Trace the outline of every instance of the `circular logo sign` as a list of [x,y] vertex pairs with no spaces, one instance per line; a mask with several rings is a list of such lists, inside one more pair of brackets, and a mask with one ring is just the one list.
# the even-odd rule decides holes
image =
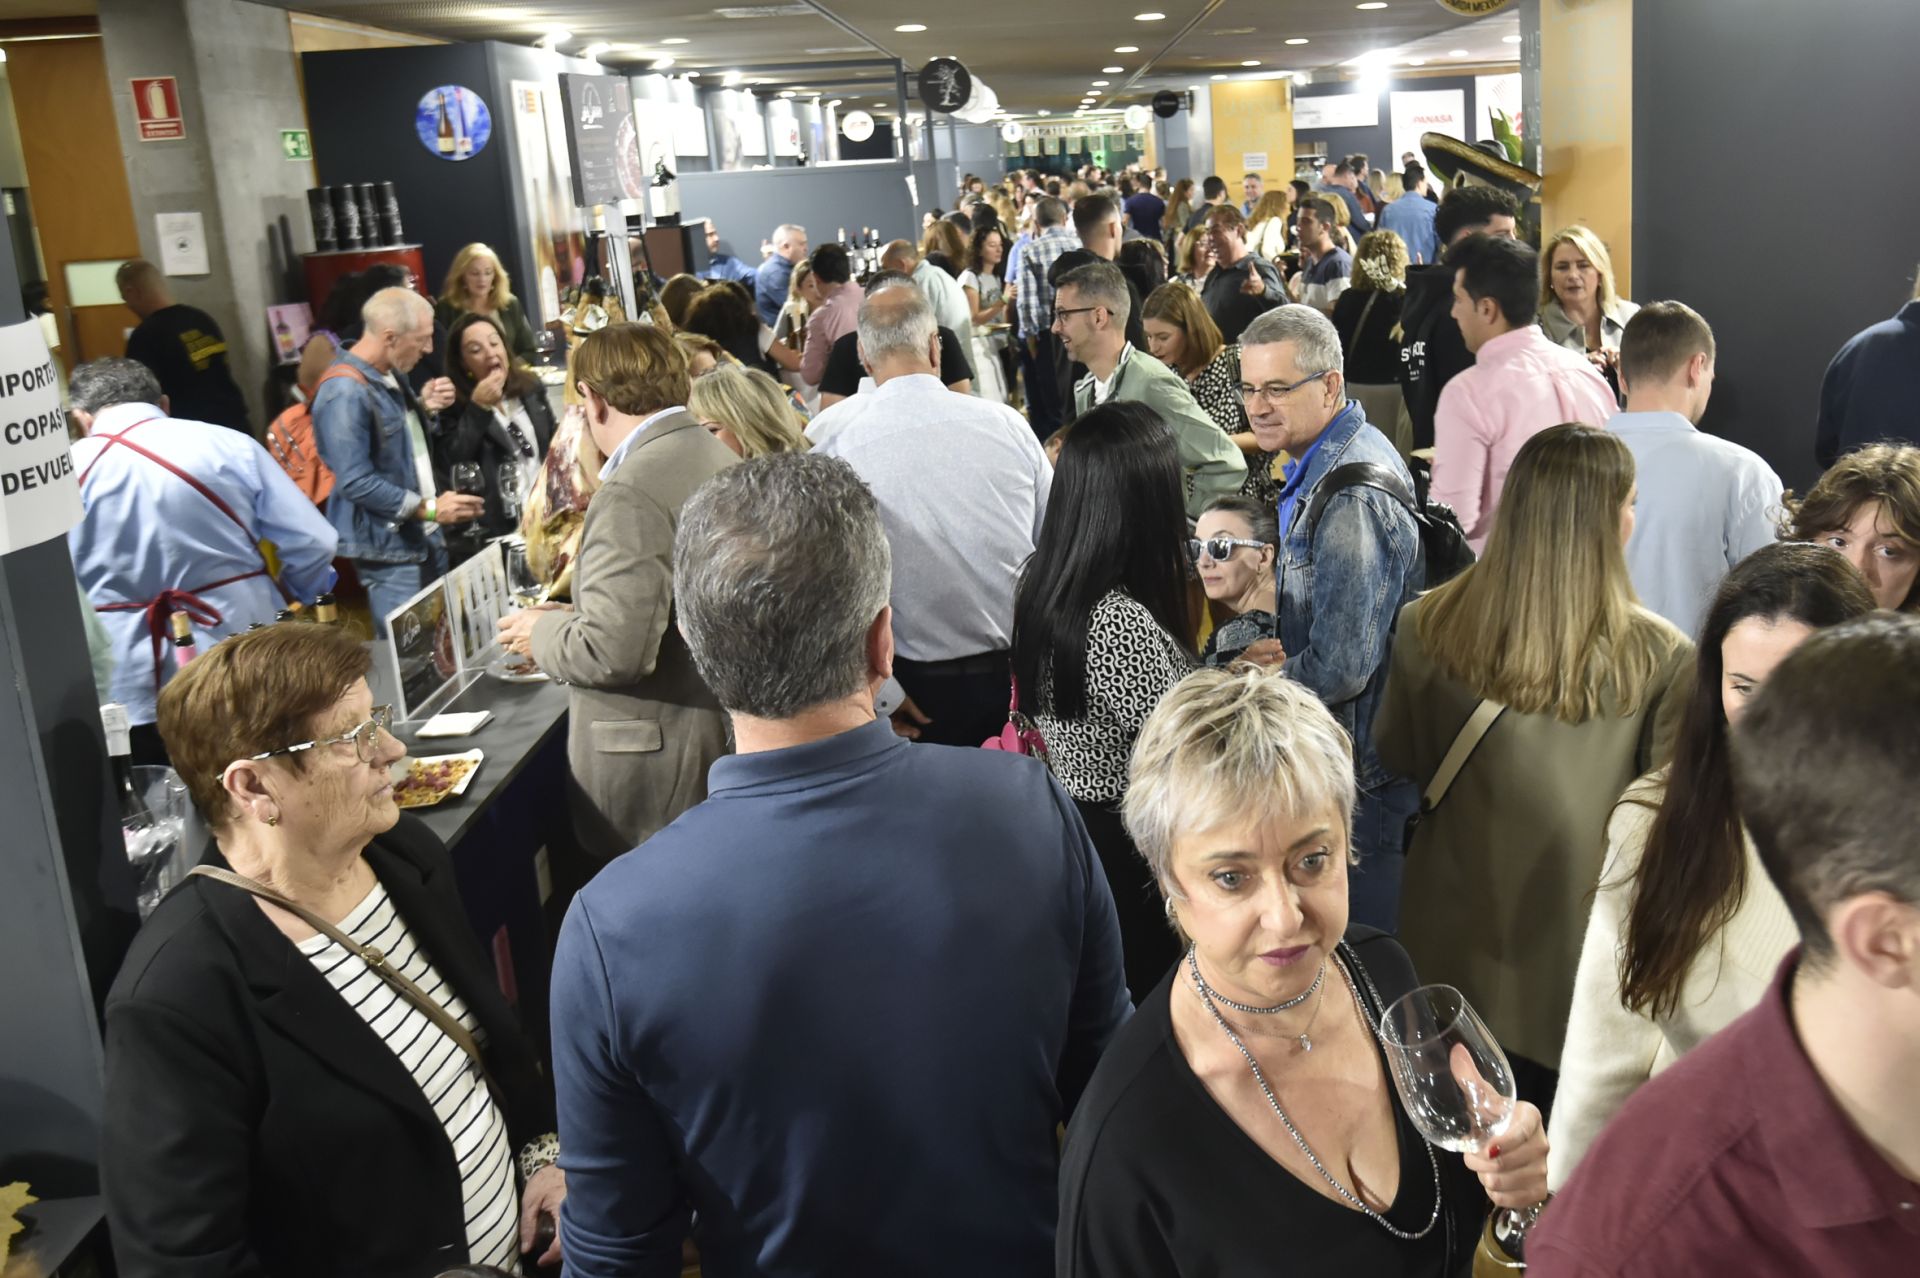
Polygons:
[[854,110],[841,119],[841,130],[846,137],[855,142],[864,142],[873,136],[875,126],[873,118],[866,111]]
[[1494,13],[1508,6],[1513,0],[1437,0],[1441,7],[1457,15],[1468,17],[1483,17]]
[[973,79],[965,67],[958,61],[950,58],[937,58],[927,63],[918,73],[917,84],[920,98],[930,111],[951,114],[965,107],[973,93]]
[[479,95],[471,89],[455,85],[445,85],[430,90],[421,98],[416,108],[416,134],[424,147],[439,158],[451,161],[465,161],[484,149],[491,135],[491,118],[489,109]]
[[1173,117],[1179,111],[1181,104],[1181,96],[1172,90],[1162,90],[1156,94],[1152,100],[1152,111],[1154,115],[1164,119]]
[[1024,136],[1024,131],[1021,125],[1016,122],[1009,121],[1003,125],[1000,132],[1004,142],[1015,143],[1022,140]]
[[1123,122],[1129,130],[1138,130],[1144,128],[1151,118],[1152,114],[1148,107],[1140,104],[1135,104],[1126,108],[1123,114]]

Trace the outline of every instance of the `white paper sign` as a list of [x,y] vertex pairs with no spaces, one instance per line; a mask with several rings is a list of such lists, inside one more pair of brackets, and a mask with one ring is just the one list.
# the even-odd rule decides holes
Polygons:
[[791,116],[774,116],[771,121],[774,141],[774,155],[781,157],[798,157],[801,153],[801,133],[799,120]]
[[66,415],[62,409],[58,373],[37,319],[0,329],[0,554],[61,537],[80,521],[82,508],[70,451]]
[[1296,132],[1309,129],[1368,127],[1377,127],[1379,120],[1379,95],[1373,92],[1295,97],[1293,126]]
[[1262,152],[1243,153],[1242,162],[1244,172],[1255,173],[1264,172],[1268,166],[1268,153]]
[[1459,90],[1391,92],[1391,156],[1397,157],[1409,151],[1420,153],[1420,136],[1427,132],[1437,132],[1468,142],[1476,140],[1469,133],[1464,90]]
[[156,229],[159,246],[160,265],[164,274],[170,276],[210,275],[210,264],[202,214],[196,211],[155,214]]

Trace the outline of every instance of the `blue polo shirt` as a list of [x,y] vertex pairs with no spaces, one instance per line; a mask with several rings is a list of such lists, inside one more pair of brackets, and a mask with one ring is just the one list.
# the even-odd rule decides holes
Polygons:
[[1840,454],[1881,439],[1920,444],[1920,342],[1920,300],[1909,301],[1892,319],[1873,325],[1848,341],[1833,360],[1823,380],[1816,440],[1816,456],[1822,467],[1830,466]]

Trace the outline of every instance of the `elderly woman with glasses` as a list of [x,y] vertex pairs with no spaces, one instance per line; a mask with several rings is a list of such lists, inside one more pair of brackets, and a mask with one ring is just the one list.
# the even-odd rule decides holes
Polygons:
[[163,900],[134,941],[106,1003],[102,1180],[119,1272],[129,1278],[271,1272],[284,1278],[422,1278],[465,1262],[518,1268],[523,1251],[559,1252],[537,1241],[564,1199],[551,1091],[464,915],[446,847],[396,806],[390,768],[406,756],[368,687],[369,653],[337,628],[286,623],[224,640],[193,662],[162,690],[157,727],[218,848],[217,876],[197,872]]
[[1143,726],[1132,756],[1123,812],[1126,829],[1143,855],[1185,953],[1109,1044],[1068,1126],[1062,1162],[1056,1273],[1062,1278],[1159,1278],[1164,1275],[1300,1273],[1385,1277],[1465,1274],[1492,1204],[1524,1209],[1545,1197],[1547,1143],[1538,1109],[1519,1102],[1491,1148],[1465,1155],[1434,1147],[1421,1136],[1398,1097],[1377,1027],[1387,1006],[1421,984],[1407,955],[1389,935],[1349,922],[1348,882],[1356,782],[1350,738],[1311,690],[1275,669],[1191,673],[1164,695]]

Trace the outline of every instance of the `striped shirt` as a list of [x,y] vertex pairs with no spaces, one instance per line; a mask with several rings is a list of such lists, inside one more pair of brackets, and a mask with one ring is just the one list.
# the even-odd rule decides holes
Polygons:
[[[505,1120],[489,1094],[483,1077],[456,1042],[376,975],[365,963],[325,936],[314,936],[297,946],[409,1070],[445,1129],[460,1173],[470,1263],[494,1265],[518,1273],[518,1204],[513,1158]],[[443,1007],[479,1040],[481,1033],[471,1013],[419,947],[379,883],[337,927],[360,945],[380,949],[390,965]]]

